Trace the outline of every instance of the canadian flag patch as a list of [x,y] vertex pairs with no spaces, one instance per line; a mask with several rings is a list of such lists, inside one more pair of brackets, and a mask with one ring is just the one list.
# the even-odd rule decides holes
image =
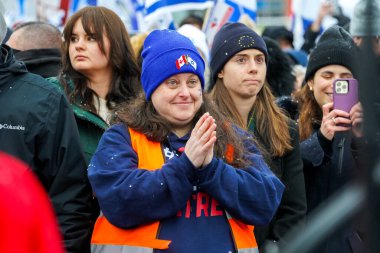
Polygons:
[[189,64],[196,70],[197,66],[196,62],[189,56],[187,55],[183,55],[179,57],[176,61],[176,66],[178,70],[181,69],[182,66]]

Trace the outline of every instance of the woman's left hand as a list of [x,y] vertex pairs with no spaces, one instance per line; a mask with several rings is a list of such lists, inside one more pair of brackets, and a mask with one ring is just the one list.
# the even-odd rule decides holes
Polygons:
[[363,124],[362,126],[363,120],[363,110],[360,102],[359,102],[353,106],[350,111],[350,116],[352,124],[352,131],[355,137],[363,137]]
[[202,167],[210,163],[212,159],[213,155],[213,150],[214,144],[216,140],[216,125],[213,117],[208,114],[210,113],[205,113],[198,121],[195,126],[191,133],[190,137],[186,144],[184,151],[189,159],[193,164],[197,168]]

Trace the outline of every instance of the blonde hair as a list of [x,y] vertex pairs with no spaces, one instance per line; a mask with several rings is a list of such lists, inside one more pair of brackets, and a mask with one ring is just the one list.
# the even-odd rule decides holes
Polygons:
[[147,34],[145,33],[139,33],[135,35],[134,35],[130,38],[131,44],[136,57],[137,58],[138,58],[142,48],[145,40],[147,36]]

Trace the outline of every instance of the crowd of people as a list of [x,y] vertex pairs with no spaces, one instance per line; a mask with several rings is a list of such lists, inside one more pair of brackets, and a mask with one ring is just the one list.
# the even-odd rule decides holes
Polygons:
[[[4,19],[0,15],[0,103],[2,110],[0,114],[0,188],[5,209],[1,208],[2,219],[10,223],[17,220],[18,231],[25,231],[15,242],[8,226],[0,226],[0,249],[19,252],[61,252],[80,253],[165,252],[169,253],[222,252],[230,253],[255,252],[270,253],[275,245],[280,251],[290,243],[285,235],[295,228],[301,233],[308,225],[308,216],[343,187],[356,179],[362,170],[361,151],[368,143],[363,129],[364,110],[359,99],[346,111],[334,106],[334,81],[338,79],[349,82],[360,76],[357,59],[361,52],[363,39],[371,39],[375,56],[379,51],[380,5],[371,6],[379,18],[367,20],[364,1],[359,1],[352,21],[339,17],[340,23],[322,31],[321,21],[331,10],[326,4],[322,4],[318,17],[305,34],[305,43],[300,50],[294,49],[292,33],[284,27],[268,27],[260,34],[246,22],[225,23],[214,37],[211,49],[202,30],[202,20],[193,15],[182,22],[178,30],[154,30],[146,34],[130,35],[119,16],[105,7],[84,7],[70,17],[61,33],[55,26],[42,22],[29,22],[18,25],[7,39]],[[320,243],[315,253],[349,253],[368,252],[367,230],[351,221]],[[369,34],[365,26],[374,21],[374,31]],[[19,220],[22,207],[31,215]],[[31,212],[33,205],[38,206],[41,213]]]

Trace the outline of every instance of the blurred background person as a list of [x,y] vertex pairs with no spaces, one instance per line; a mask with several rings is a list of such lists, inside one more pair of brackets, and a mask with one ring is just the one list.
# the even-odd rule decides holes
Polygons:
[[[66,251],[71,253],[88,252],[90,248],[90,240],[92,229],[90,220],[92,192],[88,180],[85,159],[80,143],[79,135],[73,113],[65,96],[52,86],[42,77],[28,72],[23,62],[16,60],[12,48],[2,43],[0,53],[0,105],[2,109],[0,115],[0,150],[9,154],[23,161],[38,177],[48,194],[54,207],[63,237]],[[5,22],[0,12],[0,28],[5,29]],[[5,35],[5,31],[0,31],[0,36]]]
[[19,24],[14,30],[6,44],[11,47],[14,51],[16,59],[24,62],[29,72],[40,75],[43,77],[50,77],[57,76],[61,67],[61,55],[60,50],[62,42],[60,29],[48,23],[36,21],[32,21]]
[[294,66],[293,67],[293,72],[296,78],[296,80],[293,93],[297,92],[298,91],[302,88],[303,85],[306,72],[306,68],[300,65],[296,65]]
[[205,72],[205,88],[207,89],[210,84],[209,76],[210,76],[209,64],[209,60],[210,56],[207,40],[205,33],[196,26],[189,24],[185,24],[180,27],[177,30],[179,33],[185,36],[191,40],[201,55],[206,65]]
[[333,20],[338,26],[345,27],[349,24],[350,18],[344,15],[342,9],[338,4],[337,1],[320,1],[320,6],[318,11],[317,16],[313,21],[310,26],[308,26],[303,36],[304,40],[301,50],[305,51],[308,55],[315,46],[317,39],[323,31],[323,25],[325,21],[329,18]]
[[[266,161],[272,170],[286,187],[279,207],[269,226],[256,226],[254,232],[261,252],[266,252],[266,244],[282,242],[285,246],[286,242],[282,240],[285,234],[295,225],[303,222],[306,212],[306,199],[301,157],[298,138],[298,130],[296,125],[276,104],[267,79],[267,68],[271,67],[269,61],[268,50],[264,40],[255,32],[243,24],[239,23],[226,23],[215,36],[211,51],[211,65],[213,84],[210,88],[211,96],[217,107],[231,122],[252,133],[261,148]],[[293,83],[289,83],[288,94],[292,91]],[[276,92],[286,92],[278,90]]]
[[[380,0],[374,0],[367,2],[371,5],[368,7],[372,10],[372,15],[368,15],[366,8],[367,1],[359,1],[355,6],[353,16],[350,23],[350,27],[349,31],[354,40],[355,44],[360,47],[362,44],[363,38],[369,38],[372,42],[374,52],[380,57]],[[372,31],[368,32],[367,30],[370,25]]]
[[290,60],[285,53],[280,47],[276,41],[267,37],[262,37],[267,47],[268,55],[268,64],[266,78],[268,84],[272,93],[275,97],[277,105],[281,107],[288,115],[291,119],[295,119],[298,109],[297,103],[293,100],[292,95],[295,90],[297,80],[294,71],[294,66],[302,66],[300,65],[293,65]]
[[202,30],[203,26],[203,22],[204,22],[203,18],[198,15],[194,13],[191,13],[181,21],[178,27],[180,27],[186,24],[192,25],[199,29],[200,30]]
[[289,30],[284,26],[269,26],[264,28],[264,30],[262,34],[263,37],[268,37],[277,41],[280,47],[287,55],[290,59],[294,65],[299,65],[306,66],[308,58],[308,56],[306,52],[302,50],[298,50],[294,48],[293,42],[294,38],[293,32]]

